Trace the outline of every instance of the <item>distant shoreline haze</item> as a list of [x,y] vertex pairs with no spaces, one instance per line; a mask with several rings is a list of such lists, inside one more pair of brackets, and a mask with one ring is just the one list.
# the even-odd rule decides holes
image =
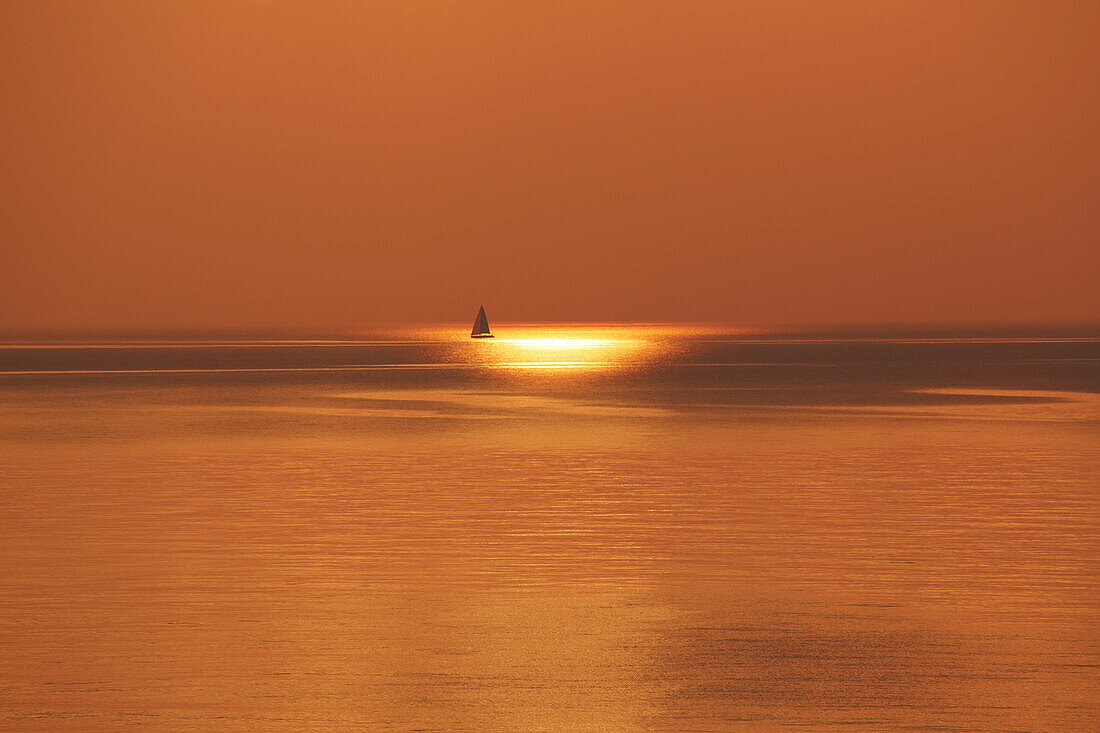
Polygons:
[[[490,322],[495,329],[544,332],[550,337],[563,335],[574,331],[648,328],[673,333],[720,333],[736,338],[779,338],[786,337],[867,339],[874,338],[1100,338],[1100,321],[1092,323],[1055,323],[861,324],[767,325],[712,322],[522,322],[495,320]],[[46,327],[37,328],[21,327],[0,328],[0,344],[18,342],[60,342],[101,341],[115,339],[139,341],[146,340],[356,340],[375,335],[415,339],[428,332],[458,338],[469,335],[470,322],[368,324],[339,327],[243,327],[215,328],[189,327],[164,328]]]

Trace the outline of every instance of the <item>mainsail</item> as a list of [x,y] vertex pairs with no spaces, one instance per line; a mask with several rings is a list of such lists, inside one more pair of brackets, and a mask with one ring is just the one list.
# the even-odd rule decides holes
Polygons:
[[492,338],[483,305],[479,310],[473,326],[471,336],[474,338]]

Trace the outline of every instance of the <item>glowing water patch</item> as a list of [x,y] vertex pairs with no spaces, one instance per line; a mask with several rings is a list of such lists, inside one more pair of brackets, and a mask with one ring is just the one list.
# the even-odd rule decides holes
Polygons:
[[505,338],[497,339],[496,343],[512,344],[525,347],[547,349],[597,348],[619,344],[638,343],[632,339],[604,339],[560,337],[551,337],[549,338],[527,338],[509,339]]

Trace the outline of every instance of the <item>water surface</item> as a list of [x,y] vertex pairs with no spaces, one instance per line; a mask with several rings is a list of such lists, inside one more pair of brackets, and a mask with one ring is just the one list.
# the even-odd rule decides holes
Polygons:
[[0,639],[0,725],[14,730],[115,730],[133,725],[165,730],[785,731],[790,730],[1088,731],[1100,728],[1100,442],[1100,338],[1080,331],[1018,334],[771,334],[720,327],[497,327],[494,341],[470,341],[461,328],[394,329],[369,334],[10,338],[0,344]]

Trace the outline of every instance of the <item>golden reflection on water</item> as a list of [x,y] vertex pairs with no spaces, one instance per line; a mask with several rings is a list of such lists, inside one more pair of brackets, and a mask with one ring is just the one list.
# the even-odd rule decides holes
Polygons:
[[565,325],[510,325],[494,326],[494,339],[468,339],[474,358],[488,366],[516,370],[593,370],[642,365],[667,354],[671,348],[670,339],[698,331],[683,327]]
[[624,360],[633,352],[637,353],[640,342],[626,339],[607,339],[581,338],[565,336],[557,337],[508,338],[503,335],[489,342],[484,340],[480,355],[493,364],[504,368],[523,369],[591,369],[611,366]]
[[592,370],[621,365],[640,350],[642,343],[624,340],[564,338],[534,338],[514,339],[502,337],[478,346],[477,357],[496,367],[515,370],[546,369]]

